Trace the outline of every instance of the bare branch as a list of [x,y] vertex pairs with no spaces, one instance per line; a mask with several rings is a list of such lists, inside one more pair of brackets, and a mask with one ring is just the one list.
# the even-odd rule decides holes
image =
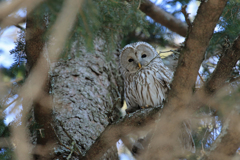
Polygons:
[[236,40],[234,42],[231,48],[227,49],[225,53],[224,53],[219,61],[217,66],[216,68],[207,82],[205,88],[208,93],[212,93],[216,90],[222,87],[227,79],[230,78],[231,73],[233,68],[236,64],[237,62],[240,58],[240,36],[238,36]]
[[23,31],[25,31],[25,28],[24,28],[18,24],[17,24],[14,26],[22,30]]
[[[193,94],[193,90],[198,73],[199,68],[204,58],[204,54],[211,38],[213,31],[224,8],[228,0],[221,1],[215,0],[210,0],[212,1],[202,2],[199,8],[198,14],[195,19],[192,30],[189,31],[189,34],[185,42],[185,46],[180,56],[178,65],[173,82],[172,83],[172,88],[168,96],[168,100],[164,108],[160,111],[162,114],[160,122],[158,124],[158,128],[161,128],[161,132],[155,133],[155,137],[152,139],[157,138],[157,142],[163,142],[167,139],[171,140],[176,139],[179,122],[181,122],[186,118],[190,111],[187,107]],[[112,145],[114,145],[119,138],[123,135],[129,133],[133,129],[129,130],[134,123],[127,123],[128,119],[135,123],[134,116],[141,122],[147,123],[149,118],[159,113],[155,111],[144,114],[145,118],[141,116],[138,117],[136,113],[135,113],[133,118],[127,118],[118,124],[109,126],[107,129],[98,140],[90,149],[87,154],[86,159],[97,159],[105,150],[100,148],[108,148]],[[159,143],[155,145],[157,146],[152,145],[153,153],[160,158],[159,150],[163,149],[167,144],[161,143],[159,147]],[[166,156],[177,156],[172,154],[171,155],[173,147],[169,146],[171,147],[164,151]],[[214,10],[216,14],[212,14],[212,10]],[[174,147],[177,147],[176,143]]]
[[190,31],[192,27],[192,26],[191,22],[189,18],[189,13],[186,12],[187,5],[183,5],[185,6],[182,6],[181,12],[185,15],[184,16],[189,28]]
[[[0,7],[4,11],[0,10],[0,19],[1,23],[0,26],[1,30],[7,27],[12,25],[16,25],[22,22],[27,18],[23,17],[16,17],[13,15],[9,15],[12,13],[15,11],[16,11],[21,8],[28,8],[28,14],[40,3],[43,1],[39,0],[31,1],[29,0],[16,0],[18,1],[14,1],[14,3],[7,3]],[[10,10],[6,10],[4,7],[8,8]]]
[[[216,106],[215,101],[212,101],[212,97],[216,92],[218,90],[226,86],[226,81],[231,75],[233,67],[235,66],[240,57],[240,36],[238,36],[231,47],[226,50],[218,62],[217,66],[211,76],[207,81],[204,87],[197,91],[192,98],[189,106],[191,106],[193,110],[194,110],[198,109],[201,105],[205,104],[209,104],[213,108],[217,109],[217,108],[213,106]],[[230,79],[230,81],[228,84],[234,81],[235,80],[240,80],[237,78],[233,79]]]
[[171,30],[171,31],[175,32],[184,37],[186,36],[188,27],[187,24],[176,18],[170,14],[160,8],[153,3],[149,0],[143,0],[140,6],[140,10],[150,17],[155,21],[161,24]]
[[229,82],[230,83],[235,82],[240,80],[240,77],[234,77],[236,78],[231,78]]
[[128,134],[132,132],[136,132],[141,129],[142,130],[144,126],[147,127],[151,128],[151,125],[148,125],[155,121],[154,115],[160,110],[160,106],[159,108],[150,108],[142,110],[139,110],[129,115],[112,125],[108,126],[105,130],[97,140],[91,147],[89,151],[87,153],[85,157],[81,157],[78,159],[84,159],[88,160],[97,159],[101,158],[104,153],[112,146],[115,145],[118,140],[123,136]]
[[11,140],[8,138],[0,138],[0,147],[2,148],[6,147],[10,148],[13,147]]
[[229,119],[227,119],[225,123],[223,125],[221,133],[212,145],[210,149],[210,152],[201,157],[201,160],[217,160],[222,159],[227,160],[231,160],[233,155],[235,154],[240,145],[240,132],[238,127],[236,126],[239,126],[239,116],[237,112],[230,114]]
[[[167,106],[171,106],[170,109],[177,107],[176,104],[180,104],[177,106],[184,106],[188,103],[193,91],[198,73],[199,68],[204,58],[204,55],[207,48],[215,27],[222,12],[226,4],[227,0],[221,1],[215,0],[211,0],[213,1],[202,2],[199,8],[198,13],[193,23],[194,28],[189,32],[189,36],[186,38],[185,45],[181,54],[180,55],[177,69],[176,70],[172,84],[172,88],[168,96],[169,100]],[[213,9],[215,14],[211,14]]]
[[21,4],[24,3],[25,0],[15,0],[17,1],[13,1],[12,3],[6,2],[8,1],[4,2],[1,2],[0,5],[1,6],[0,9],[0,19],[4,18],[15,11],[20,8]]
[[[51,123],[51,126],[54,132],[59,144],[60,145],[67,149],[71,151],[71,148],[62,143],[55,130],[53,125]],[[78,154],[82,152],[79,152],[79,153],[75,151],[74,152],[76,155],[80,155]]]
[[[66,39],[74,23],[75,17],[83,1],[73,1],[67,0],[61,12],[58,17],[54,26],[53,27],[53,31],[52,36],[57,39],[51,39],[49,43],[54,45],[50,45],[48,49],[50,56],[51,61],[56,61],[64,45]],[[31,73],[28,77],[18,94],[22,97],[26,99],[24,106],[22,113],[22,117],[26,117],[32,104],[31,102],[35,100],[41,92],[46,81],[48,73],[48,67],[41,67],[45,59],[43,54],[41,54],[36,64],[33,68]],[[17,127],[11,127],[13,134],[12,136],[15,140],[15,144],[19,146],[16,150],[16,156],[19,159],[26,159],[26,160],[30,159],[29,150],[30,146],[28,142],[27,133],[25,126],[27,120],[23,118],[21,126]],[[20,104],[17,100],[16,106]],[[69,28],[66,30],[62,29],[64,28]],[[36,3],[32,3],[33,6]],[[56,47],[58,49],[56,52]]]
[[[209,1],[203,1],[198,9],[198,13],[193,23],[193,27],[185,41],[185,45],[179,58],[178,66],[175,73],[174,78],[171,89],[168,95],[168,100],[163,109],[163,111],[159,125],[164,132],[157,134],[156,138],[160,141],[164,141],[166,139],[176,139],[176,130],[178,130],[179,122],[182,122],[189,115],[187,107],[191,100],[192,95],[198,73],[199,68],[204,58],[204,55],[207,48],[215,27],[222,12],[226,5],[227,0],[222,1],[218,0],[213,0]],[[154,147],[154,153],[158,153],[159,149],[164,148],[165,143]],[[166,150],[165,155],[168,156],[175,156],[171,154],[173,148]],[[169,125],[163,124],[168,122],[171,121]],[[215,11],[213,15],[212,13],[213,9]],[[168,158],[172,157],[165,157]]]

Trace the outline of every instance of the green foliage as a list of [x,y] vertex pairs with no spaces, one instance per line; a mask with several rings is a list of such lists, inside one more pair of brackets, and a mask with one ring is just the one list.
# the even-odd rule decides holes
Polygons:
[[[105,41],[106,59],[111,60],[111,49],[119,43],[119,39],[124,38],[121,42],[121,46],[138,41],[144,41],[164,46],[173,44],[173,33],[166,28],[147,17],[138,9],[139,4],[139,0],[128,2],[121,0],[85,0],[85,1],[76,18],[75,24],[66,42],[65,48],[61,57],[66,59],[70,57],[69,52],[74,42],[78,41],[77,45],[79,46],[84,45],[89,50],[93,49],[93,42],[96,37],[101,38]],[[219,58],[224,48],[225,44],[231,44],[240,32],[240,0],[230,0],[223,12],[209,45],[207,52],[206,59],[213,57]],[[202,122],[196,130],[193,138],[198,149],[204,148],[208,148],[209,146],[218,135],[221,129],[221,120],[223,116],[221,112],[216,113],[207,106],[202,108],[195,114],[199,116],[207,116],[212,118],[210,122],[204,121],[204,117]],[[34,11],[33,15],[43,19],[44,17],[47,22],[47,29],[44,36],[47,43],[47,41],[52,27],[63,7],[63,0],[48,0],[50,1],[45,1]],[[17,75],[24,77],[25,73],[25,68],[24,63],[26,62],[25,45],[25,33],[22,31],[17,41],[15,49],[10,52],[15,55],[15,64],[9,69],[2,69],[2,73],[12,78],[17,78]],[[170,6],[171,14],[178,16],[183,13],[176,9],[176,7],[179,3],[183,5],[189,4],[190,0],[172,0],[170,1],[163,1],[161,7],[168,11]],[[232,106],[231,102],[238,102],[239,93],[232,93],[222,99],[222,105],[227,106]],[[213,66],[209,67],[204,67],[203,76],[204,78],[209,77],[217,62],[215,61]],[[5,136],[10,136],[3,134],[7,128],[0,120],[0,135]],[[234,77],[239,75],[240,62],[234,69],[232,74]],[[39,126],[34,123],[29,126],[32,134]],[[4,152],[0,151],[0,159],[2,159],[2,153],[6,154],[11,153],[11,149]],[[220,54],[216,53],[216,49],[220,44]],[[196,159],[197,154],[193,156],[188,159]]]
[[25,77],[25,65],[26,64],[22,63],[19,64],[15,62],[10,68],[0,68],[1,72],[4,76],[8,76],[10,79],[21,78],[19,79],[24,79]]
[[13,160],[14,158],[14,154],[12,153],[14,153],[12,149],[0,149],[0,159],[3,160]]
[[166,27],[163,26],[150,19],[147,22],[147,27],[141,26],[138,27],[134,30],[128,34],[124,36],[121,45],[121,47],[124,47],[125,45],[139,41],[143,41],[153,44],[151,45],[155,44],[159,46],[163,46],[164,47],[168,45],[171,45],[173,41],[173,36],[172,38],[171,34],[166,34],[167,30]]
[[[25,47],[25,38],[23,30],[19,35],[18,40],[15,44],[17,44],[16,45],[15,49],[11,50],[10,53],[14,55],[15,61],[13,65],[9,68],[5,68],[1,67],[0,69],[4,79],[4,81],[7,85],[6,87],[8,90],[8,94],[0,97],[0,103],[6,105],[6,103],[10,97],[14,96],[19,87],[23,83],[25,76],[25,66],[24,62],[26,62]],[[14,152],[12,148],[2,147],[4,148],[0,148],[0,159],[3,160],[7,160],[14,159]],[[0,119],[0,137],[5,138],[9,138],[10,134],[9,126],[6,126],[3,119]],[[14,78],[16,82],[11,82]]]
[[9,137],[10,136],[10,132],[8,126],[5,125],[3,119],[0,119],[0,137]]
[[[13,150],[10,148],[0,148],[0,159],[3,160],[8,160],[13,159]],[[5,137],[5,138],[10,136],[10,132],[9,127],[5,125],[3,119],[0,119],[0,137],[3,137],[1,138]]]
[[[100,1],[96,0],[85,0],[78,14],[76,19],[75,24],[71,32],[67,41],[64,53],[62,57],[68,57],[67,54],[73,43],[77,40],[82,39],[83,42],[87,49],[93,49],[93,41],[96,37],[104,39],[109,49],[112,49],[112,46],[116,46],[115,44],[119,43],[119,34],[124,35],[132,31],[139,26],[145,27],[146,23],[145,16],[138,10],[139,1],[133,1],[129,3],[125,2],[121,0],[104,0]],[[39,15],[45,15],[48,19],[48,29],[51,29],[51,27],[57,19],[58,13],[60,13],[62,8],[63,2],[62,0],[52,0],[46,1],[33,13]],[[46,38],[48,38],[49,32],[46,32]]]
[[227,43],[232,44],[233,42],[239,34],[240,32],[240,8],[240,1],[238,0],[230,0],[227,4],[223,12],[221,18],[220,16],[219,22],[216,28],[210,43],[208,50],[208,54],[215,55],[214,51],[216,50],[217,45],[219,45],[219,44],[224,47],[226,44]]
[[16,47],[9,52],[13,55],[15,60],[12,66],[7,70],[6,75],[8,71],[9,75],[11,75],[11,78],[20,78],[24,79],[25,75],[25,64],[26,60],[25,45],[26,45],[25,38],[25,32],[23,31],[22,30],[19,34],[17,41],[15,43]]

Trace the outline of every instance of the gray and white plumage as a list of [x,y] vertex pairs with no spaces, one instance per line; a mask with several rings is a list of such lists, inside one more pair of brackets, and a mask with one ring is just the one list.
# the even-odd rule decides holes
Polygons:
[[133,43],[125,46],[122,50],[120,56],[120,70],[122,75],[124,79],[124,95],[126,103],[128,108],[136,108],[145,106],[149,105],[154,107],[162,104],[163,100],[165,100],[167,91],[170,89],[170,84],[172,79],[173,73],[169,68],[165,66],[157,52],[150,44],[143,42],[136,42],[138,43]]
[[[155,107],[161,105],[166,98],[167,93],[170,88],[170,84],[172,80],[173,74],[172,70],[165,66],[162,60],[155,49],[149,44],[144,42],[137,42],[125,46],[122,50],[120,56],[120,71],[124,79],[124,95],[126,103],[127,103],[128,111],[133,112],[140,107],[144,107],[148,105]],[[193,139],[191,133],[191,129],[190,122],[186,121],[182,123],[180,141],[185,149],[190,151],[195,152],[195,147]]]

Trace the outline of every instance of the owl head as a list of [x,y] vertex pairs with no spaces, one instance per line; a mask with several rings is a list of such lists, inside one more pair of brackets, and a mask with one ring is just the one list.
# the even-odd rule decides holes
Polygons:
[[120,56],[120,63],[122,74],[133,73],[137,72],[140,69],[145,66],[149,64],[150,61],[158,55],[157,51],[149,44],[145,42],[136,42],[138,43],[134,43],[126,45],[122,50]]

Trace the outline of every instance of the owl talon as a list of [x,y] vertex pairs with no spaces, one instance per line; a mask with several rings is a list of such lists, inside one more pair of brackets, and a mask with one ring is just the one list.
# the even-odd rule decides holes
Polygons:
[[150,107],[150,105],[145,105],[147,106],[142,106],[141,109],[144,109]]

